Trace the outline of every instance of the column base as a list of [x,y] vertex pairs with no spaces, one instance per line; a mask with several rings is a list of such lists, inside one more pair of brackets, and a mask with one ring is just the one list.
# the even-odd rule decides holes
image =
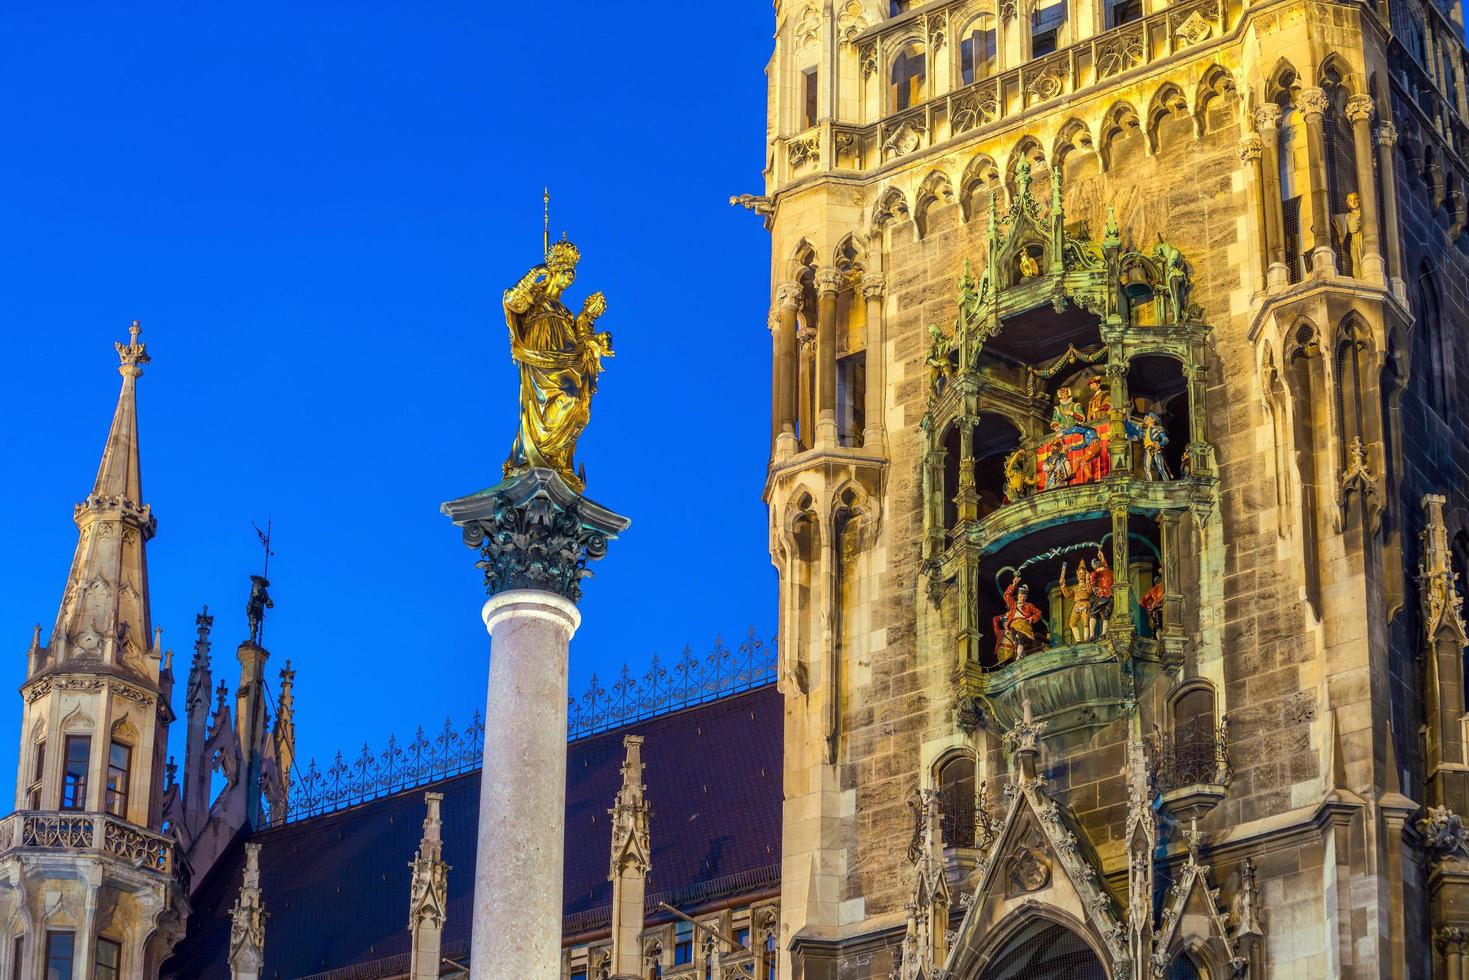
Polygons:
[[777,436],[773,454],[774,459],[782,461],[796,454],[798,450],[798,445],[793,431],[785,430]]
[[823,413],[817,422],[815,434],[815,444],[817,448],[829,449],[838,445],[838,431],[834,413]]
[[1384,263],[1382,256],[1376,253],[1367,253],[1362,256],[1361,268],[1358,272],[1359,278],[1380,287],[1385,286]]
[[1314,247],[1311,253],[1313,273],[1328,276],[1336,276],[1338,272],[1335,253],[1331,248],[1323,246]]
[[1267,292],[1277,292],[1289,286],[1289,268],[1283,263],[1271,263],[1267,270]]
[[863,434],[863,448],[870,451],[886,455],[886,437],[885,430],[881,425],[864,427]]

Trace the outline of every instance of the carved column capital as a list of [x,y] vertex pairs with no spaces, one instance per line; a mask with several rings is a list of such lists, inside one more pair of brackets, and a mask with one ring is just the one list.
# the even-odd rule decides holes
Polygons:
[[845,283],[846,277],[836,269],[829,266],[816,271],[814,279],[819,295],[837,294]]
[[1276,129],[1281,115],[1281,110],[1278,104],[1272,103],[1266,103],[1257,107],[1254,111],[1254,116],[1257,127],[1262,130],[1267,129]]
[[781,311],[798,311],[802,308],[803,294],[803,287],[798,281],[782,281],[776,285],[776,303]]
[[1373,99],[1366,95],[1354,95],[1348,99],[1345,108],[1345,113],[1348,119],[1353,123],[1365,122],[1370,123],[1375,111],[1375,104]]
[[585,565],[604,556],[608,545],[631,521],[573,492],[553,470],[533,467],[489,489],[442,505],[442,511],[462,528],[465,545],[479,550],[487,595],[522,589],[554,593],[574,603],[581,599],[580,581],[591,574]]
[[1463,954],[1469,951],[1469,929],[1457,926],[1440,926],[1434,933],[1434,941],[1441,954]]
[[886,284],[885,277],[880,275],[864,274],[861,287],[864,298],[868,300],[881,299],[885,292]]
[[1329,107],[1329,101],[1324,90],[1318,87],[1304,88],[1299,93],[1296,100],[1297,106],[1307,117],[1314,116],[1321,117]]
[[1376,140],[1379,145],[1391,148],[1396,144],[1399,135],[1396,126],[1390,121],[1385,121],[1376,127],[1375,132]]
[[1263,141],[1259,133],[1252,133],[1242,139],[1239,152],[1242,162],[1249,164],[1260,160],[1263,152]]

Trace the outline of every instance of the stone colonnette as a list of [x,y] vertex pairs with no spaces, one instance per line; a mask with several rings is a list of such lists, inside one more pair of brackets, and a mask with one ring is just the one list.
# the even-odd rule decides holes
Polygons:
[[586,562],[603,557],[608,544],[630,521],[574,493],[554,471],[532,468],[492,488],[442,505],[442,511],[463,529],[465,543],[480,551],[488,596],[481,614],[492,641],[485,725],[484,759],[479,817],[471,964],[473,980],[560,980],[569,641],[579,625],[580,580],[590,575]]

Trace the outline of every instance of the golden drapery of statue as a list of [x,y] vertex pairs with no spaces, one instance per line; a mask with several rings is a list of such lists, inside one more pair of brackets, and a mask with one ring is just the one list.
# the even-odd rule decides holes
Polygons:
[[606,304],[602,292],[594,292],[585,299],[580,313],[573,316],[560,297],[574,280],[580,254],[576,246],[563,238],[547,246],[545,262],[532,268],[504,294],[504,307],[513,358],[520,368],[520,426],[504,470],[506,478],[533,467],[553,469],[576,493],[584,490],[584,474],[573,468],[574,445],[589,421],[591,398],[595,391],[603,357],[613,355],[611,333],[594,331],[595,320],[604,313]]

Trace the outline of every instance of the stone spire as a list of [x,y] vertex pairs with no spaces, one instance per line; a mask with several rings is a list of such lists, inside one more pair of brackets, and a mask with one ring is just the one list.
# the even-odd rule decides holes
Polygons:
[[29,667],[32,676],[44,668],[67,664],[101,664],[125,666],[140,678],[156,684],[158,651],[154,649],[149,603],[145,545],[157,529],[150,507],[142,501],[136,394],[136,383],[149,359],[137,321],[132,322],[128,344],[117,343],[122,386],[93,489],[73,510],[79,538],[49,646],[35,650]]
[[269,802],[273,812],[284,813],[288,807],[295,748],[294,707],[293,685],[296,673],[288,659],[278,675],[280,686],[276,708],[277,713],[271,733],[270,753],[274,768],[273,785]]
[[447,874],[450,868],[443,860],[442,849],[440,807],[443,797],[441,793],[425,793],[427,809],[420,846],[414,860],[410,865],[412,872],[409,924],[411,947],[410,980],[436,980],[440,975],[442,930],[446,919],[447,897]]
[[941,795],[936,789],[918,790],[909,804],[914,813],[915,824],[914,835],[908,849],[908,857],[914,865],[914,895],[907,907],[907,929],[902,947],[902,955],[898,977],[902,980],[925,980],[943,968],[947,957],[947,933],[949,918],[950,894],[946,878],[941,825],[942,814]]
[[265,921],[268,915],[263,904],[259,883],[259,854],[261,845],[257,843],[245,843],[246,860],[241,891],[231,910],[231,925],[229,963],[233,980],[258,980],[263,968]]
[[641,761],[642,736],[626,735],[623,740],[626,754],[621,769],[623,781],[613,808],[608,811],[612,819],[610,878],[614,885],[611,928],[612,942],[612,974],[617,977],[638,977],[642,967],[639,938],[644,926],[644,908],[647,879],[651,865],[650,828],[651,807],[646,798],[642,776],[644,765]]
[[211,647],[210,634],[214,619],[205,605],[196,617],[197,637],[186,690],[185,708],[187,729],[182,792],[183,823],[190,836],[196,835],[208,816],[212,769],[208,744],[212,681],[210,654]]

